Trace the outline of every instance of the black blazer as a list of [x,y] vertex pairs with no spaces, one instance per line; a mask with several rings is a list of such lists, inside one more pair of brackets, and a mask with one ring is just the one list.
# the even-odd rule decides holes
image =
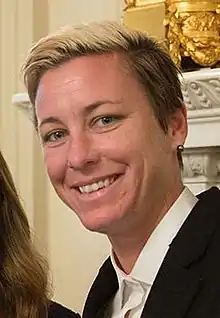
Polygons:
[[48,314],[48,318],[80,318],[80,315],[75,313],[59,304],[55,302],[51,302],[51,303],[49,307]]
[[[142,313],[141,318],[220,318],[220,189],[213,187],[198,196],[199,200],[186,220],[171,244],[154,282]],[[86,301],[83,314],[83,318],[103,318],[105,311],[115,294],[118,288],[117,278],[109,257],[102,266],[91,288]]]

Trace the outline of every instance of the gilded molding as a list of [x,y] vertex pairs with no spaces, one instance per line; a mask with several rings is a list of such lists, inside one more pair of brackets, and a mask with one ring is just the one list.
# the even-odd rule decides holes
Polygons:
[[220,35],[219,31],[220,15],[220,0],[166,0],[167,8],[164,23],[167,29],[166,36],[171,56],[176,64],[180,66],[184,57],[189,57],[196,63],[201,66],[205,67],[218,65],[220,53]]

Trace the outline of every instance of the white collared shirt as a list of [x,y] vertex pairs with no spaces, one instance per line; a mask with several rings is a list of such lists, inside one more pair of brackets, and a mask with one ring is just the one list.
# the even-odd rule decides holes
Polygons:
[[113,300],[110,318],[124,318],[126,313],[129,311],[129,318],[140,318],[146,301],[152,286],[160,267],[172,241],[178,232],[194,206],[198,200],[186,186],[178,198],[153,232],[141,252],[130,274],[126,275],[116,264],[113,253],[111,253],[111,260],[117,275],[119,286],[119,288]]

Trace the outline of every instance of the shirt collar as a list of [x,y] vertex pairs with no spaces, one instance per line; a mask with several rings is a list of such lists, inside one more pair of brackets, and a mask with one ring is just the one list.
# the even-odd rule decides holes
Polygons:
[[141,252],[130,274],[126,275],[118,266],[115,260],[113,250],[111,253],[111,260],[117,276],[119,284],[119,289],[122,285],[124,280],[131,281],[135,280],[149,285],[152,285],[155,279],[159,269],[168,250],[169,246],[190,213],[190,212],[198,200],[186,186],[182,192],[158,225],[153,232]]

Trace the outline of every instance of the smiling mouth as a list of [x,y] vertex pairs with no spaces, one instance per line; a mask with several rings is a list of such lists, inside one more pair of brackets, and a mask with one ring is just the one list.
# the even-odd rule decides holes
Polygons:
[[83,194],[87,194],[95,192],[100,190],[106,188],[110,187],[116,180],[117,178],[118,180],[119,175],[113,175],[115,176],[108,177],[102,180],[95,182],[94,183],[83,186],[81,186],[77,188],[80,193]]

